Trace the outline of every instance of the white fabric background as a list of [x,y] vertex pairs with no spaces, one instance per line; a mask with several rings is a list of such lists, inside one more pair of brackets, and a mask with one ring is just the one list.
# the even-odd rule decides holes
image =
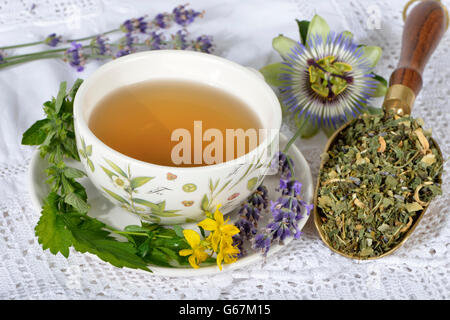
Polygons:
[[[301,299],[450,299],[450,251],[449,184],[448,163],[444,177],[444,195],[433,202],[421,223],[407,243],[393,255],[374,262],[356,262],[332,253],[320,240],[310,219],[300,240],[294,241],[268,262],[229,273],[219,273],[215,276],[184,279],[153,276],[145,272],[115,268],[90,255],[71,252],[69,259],[43,252],[34,235],[34,228],[39,216],[38,211],[32,207],[27,188],[27,171],[33,148],[20,146],[22,132],[43,115],[41,104],[56,93],[60,81],[67,80],[70,84],[78,77],[86,78],[99,64],[90,62],[83,73],[77,73],[61,61],[51,60],[30,63],[0,71],[0,299]],[[351,30],[359,42],[381,46],[385,52],[376,70],[387,78],[397,62],[402,28],[401,11],[406,0],[315,0],[286,0],[282,1],[242,0],[218,1],[190,0],[191,6],[198,10],[206,10],[206,16],[189,27],[193,35],[204,33],[213,35],[217,46],[216,54],[246,65],[259,68],[270,62],[278,61],[279,57],[271,48],[271,39],[279,33],[297,38],[297,29],[294,18],[309,19],[316,13],[322,15],[335,30]],[[82,0],[0,0],[0,46],[38,40],[53,32],[72,37],[86,36],[114,28],[127,18],[166,11],[183,2],[171,0],[160,1]],[[416,103],[413,114],[424,118],[427,127],[432,128],[446,158],[450,155],[450,137],[449,133],[450,107],[448,103],[450,71],[448,62],[450,39],[447,33],[431,60],[424,76],[425,86]],[[297,142],[310,164],[315,177],[317,174],[319,155],[326,140],[323,135],[310,140]],[[38,5],[30,12],[33,3]]]

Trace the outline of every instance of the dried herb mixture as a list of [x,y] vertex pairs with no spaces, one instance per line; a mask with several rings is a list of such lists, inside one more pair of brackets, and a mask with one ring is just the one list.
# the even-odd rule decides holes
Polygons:
[[318,192],[318,209],[321,215],[322,229],[328,243],[337,250],[345,254],[363,259],[378,256],[388,251],[401,241],[406,233],[414,224],[417,218],[431,200],[442,193],[440,178],[443,166],[443,159],[437,147],[430,138],[431,131],[422,129],[423,120],[406,116],[400,117],[394,114],[380,115],[365,114],[354,120],[348,128],[344,129],[326,154],[323,154],[323,165],[320,175],[320,184]]

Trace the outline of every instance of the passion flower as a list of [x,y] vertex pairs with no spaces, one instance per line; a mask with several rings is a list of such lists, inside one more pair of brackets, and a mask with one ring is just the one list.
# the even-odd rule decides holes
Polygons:
[[381,47],[360,45],[354,42],[352,34],[348,31],[340,33],[332,32],[324,19],[317,15],[310,21],[297,21],[300,33],[300,42],[281,35],[273,39],[273,47],[281,56],[284,61],[266,66],[260,70],[269,84],[277,87],[284,108],[287,114],[294,116],[295,122],[303,138],[313,136],[321,127],[329,134],[344,123],[361,113],[368,110],[370,101],[373,97],[382,96],[386,91],[386,81],[372,72],[382,53]]

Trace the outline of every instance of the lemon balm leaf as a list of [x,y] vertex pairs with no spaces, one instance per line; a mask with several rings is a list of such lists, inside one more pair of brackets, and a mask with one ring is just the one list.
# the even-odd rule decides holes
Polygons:
[[55,254],[60,253],[67,258],[69,255],[69,248],[72,244],[72,233],[67,228],[62,215],[58,209],[59,196],[52,191],[45,200],[41,213],[40,219],[35,229],[36,236],[38,237],[38,241],[42,246],[44,250],[49,249],[51,253]]

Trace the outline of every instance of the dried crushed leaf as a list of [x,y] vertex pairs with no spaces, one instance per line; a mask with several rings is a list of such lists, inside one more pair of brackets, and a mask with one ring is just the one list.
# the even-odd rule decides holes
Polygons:
[[440,177],[444,160],[430,138],[431,132],[422,129],[423,121],[409,116],[383,115],[372,115],[364,114],[358,118],[338,136],[328,152],[322,155],[323,167],[320,173],[320,182],[318,196],[318,208],[322,223],[321,228],[331,246],[339,251],[352,256],[363,258],[376,257],[390,250],[403,239],[404,234],[411,228],[418,217],[431,200],[442,193]]

